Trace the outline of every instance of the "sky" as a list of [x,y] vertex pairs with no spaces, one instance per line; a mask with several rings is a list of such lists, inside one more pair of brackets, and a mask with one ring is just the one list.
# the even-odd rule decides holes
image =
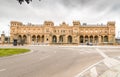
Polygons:
[[82,23],[93,24],[99,24],[104,23],[102,24],[107,24],[108,21],[115,21],[116,23],[116,37],[118,37],[118,33],[120,30],[120,0],[40,0],[42,1],[36,0],[31,0],[33,1],[29,4],[28,5],[25,1],[21,6],[17,1],[18,0],[0,0],[0,34],[4,31],[5,34],[8,35],[9,35],[9,29],[10,21],[19,21],[24,23],[25,24],[29,23],[36,24],[43,24],[45,20],[48,20],[53,21],[56,26],[60,24],[61,24],[64,20],[67,24],[72,25],[73,20],[78,20]]

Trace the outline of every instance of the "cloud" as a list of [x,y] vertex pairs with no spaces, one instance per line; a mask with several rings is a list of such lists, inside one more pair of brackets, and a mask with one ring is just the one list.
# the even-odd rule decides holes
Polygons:
[[116,0],[81,0],[41,0],[39,3],[39,0],[33,0],[29,5],[24,2],[21,6],[16,0],[1,0],[0,3],[0,28],[2,28],[2,30],[0,30],[0,34],[3,30],[7,30],[8,28],[8,26],[7,26],[11,20],[15,20],[20,21],[24,23],[30,22],[36,24],[41,24],[46,20],[50,20],[54,21],[55,24],[58,25],[64,21],[65,21],[70,24],[72,24],[72,21],[75,20],[80,20],[82,23],[85,22],[92,24],[102,23],[106,24],[108,20],[109,21],[116,21],[116,34],[119,30],[120,32],[120,26],[119,28],[120,22],[119,23],[120,19],[120,1]]
[[85,7],[90,5],[91,4],[96,2],[96,0],[60,0],[61,4],[62,4],[67,7],[69,8],[80,7]]

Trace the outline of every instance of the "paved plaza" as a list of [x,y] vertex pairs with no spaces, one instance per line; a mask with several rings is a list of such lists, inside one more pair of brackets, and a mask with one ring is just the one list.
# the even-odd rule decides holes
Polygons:
[[5,45],[7,46],[0,46],[0,48],[22,48],[26,48],[31,49],[31,52],[30,52],[23,54],[6,57],[1,57],[0,60],[0,77],[110,77],[108,74],[112,72],[113,72],[111,76],[112,77],[117,77],[116,74],[118,75],[120,74],[119,71],[120,69],[118,69],[120,64],[120,47],[118,46],[51,46],[44,45],[19,46],[9,46]]

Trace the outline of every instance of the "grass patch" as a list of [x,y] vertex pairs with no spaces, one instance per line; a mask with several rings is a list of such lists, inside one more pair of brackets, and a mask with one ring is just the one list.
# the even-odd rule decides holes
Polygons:
[[28,49],[16,48],[0,48],[0,57],[9,56],[16,54],[18,54],[27,52],[31,51]]

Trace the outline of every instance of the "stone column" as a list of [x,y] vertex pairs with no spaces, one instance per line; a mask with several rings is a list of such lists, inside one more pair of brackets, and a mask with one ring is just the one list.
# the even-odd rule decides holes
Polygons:
[[49,42],[49,36],[47,35],[45,35],[44,42],[46,44],[50,43]]
[[10,43],[13,43],[13,36],[10,36]]
[[104,42],[104,34],[103,37],[103,41],[101,42]]
[[113,38],[113,42],[115,45],[116,42],[114,34],[112,37]]
[[101,42],[101,36],[98,36],[98,44],[102,43]]
[[32,43],[31,42],[30,34],[28,34],[27,43],[28,44]]
[[49,36],[49,43],[52,43],[52,36]]
[[76,36],[74,34],[72,37],[72,43],[75,43]]
[[57,36],[57,43],[59,43],[59,35],[55,35]]
[[83,34],[83,43],[85,43],[85,36]]
[[108,42],[111,42],[112,41],[111,36],[112,35],[108,35]]
[[76,42],[79,46],[79,36],[77,36],[76,38]]
[[43,43],[46,43],[46,35],[44,35],[44,39]]
[[67,43],[67,35],[65,35],[63,41],[64,39],[64,43]]
[[51,43],[49,42],[50,38],[49,35],[48,34],[46,40],[47,44]]

